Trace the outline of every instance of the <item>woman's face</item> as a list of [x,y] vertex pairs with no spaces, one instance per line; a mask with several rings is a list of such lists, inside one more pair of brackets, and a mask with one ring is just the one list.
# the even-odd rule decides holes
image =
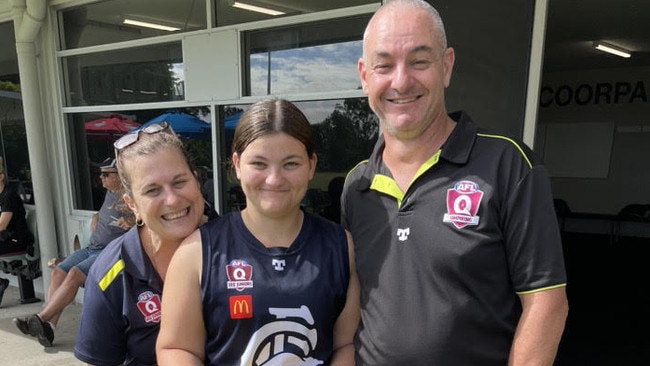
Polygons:
[[299,209],[300,203],[306,192],[309,181],[313,178],[316,165],[316,156],[308,157],[304,144],[298,140],[284,133],[277,133],[259,138],[249,144],[240,156],[233,154],[233,164],[247,199],[247,208],[269,217],[280,217],[295,213]]
[[174,241],[183,239],[193,232],[198,226],[203,213],[203,200],[197,180],[187,164],[181,152],[174,149],[162,149],[152,156],[139,156],[129,161],[125,161],[125,168],[131,180],[132,197],[125,196],[125,200],[134,213],[147,225],[150,230],[162,240]]

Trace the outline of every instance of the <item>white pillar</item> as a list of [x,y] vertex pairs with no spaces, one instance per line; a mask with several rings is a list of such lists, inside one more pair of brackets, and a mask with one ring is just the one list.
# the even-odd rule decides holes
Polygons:
[[45,294],[49,285],[49,272],[47,268],[48,259],[57,256],[56,234],[54,217],[52,184],[50,178],[46,147],[44,122],[42,111],[42,102],[40,92],[35,40],[38,34],[46,14],[46,0],[12,0],[16,41],[16,47],[24,114],[25,125],[29,156],[40,247],[41,267],[43,271],[44,286],[43,290]]

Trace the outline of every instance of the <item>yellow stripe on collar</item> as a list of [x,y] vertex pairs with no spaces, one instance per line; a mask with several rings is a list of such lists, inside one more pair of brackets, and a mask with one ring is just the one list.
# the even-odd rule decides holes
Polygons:
[[[388,176],[376,173],[369,188],[393,197],[397,200],[398,207],[401,207],[401,204],[404,197],[404,192],[400,189],[395,180]],[[433,156],[423,163],[414,176],[409,186],[420,176],[438,162],[442,150],[438,150]]]

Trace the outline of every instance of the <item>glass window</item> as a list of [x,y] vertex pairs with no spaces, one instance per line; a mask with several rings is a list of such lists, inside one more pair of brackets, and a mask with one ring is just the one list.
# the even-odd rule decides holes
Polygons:
[[21,91],[14,35],[14,27],[12,22],[0,23],[0,47],[3,51],[0,56],[0,156],[3,157],[5,172],[5,182],[8,187],[17,191],[25,203],[34,204],[28,151],[26,148],[27,142]]
[[258,96],[274,94],[309,92],[321,92],[337,90],[353,90],[360,89],[360,84],[356,69],[357,62],[362,52],[362,35],[370,14],[356,17],[278,28],[244,32],[245,65],[245,95]]
[[215,3],[214,8],[216,12],[216,22],[217,26],[224,26],[287,16],[312,13],[329,10],[369,4],[377,4],[381,2],[376,0],[275,0],[213,0]]
[[[306,211],[321,215],[339,221],[339,203],[341,184],[350,169],[363,160],[368,158],[376,141],[379,131],[377,118],[371,111],[365,98],[350,98],[346,99],[295,102],[311,123],[318,159],[316,173],[303,200],[303,206]],[[242,112],[247,109],[249,105],[229,105],[218,108],[223,131],[220,155],[223,163],[220,174],[222,185],[221,189],[223,206],[220,213],[239,210],[245,207],[245,198],[232,168],[231,159],[232,140],[237,122]]]
[[445,94],[448,111],[463,110],[469,113],[478,125],[496,132],[522,138],[526,98],[534,5],[534,1],[509,0],[496,2],[492,1],[471,1],[471,11],[468,11],[468,3],[451,0],[435,0],[435,5],[444,22],[449,46],[455,48],[455,61],[450,85]]
[[[116,139],[148,122],[166,120],[185,143],[187,149],[199,173],[202,185],[207,189],[209,185],[204,184],[212,176],[212,155],[210,122],[211,118],[209,107],[194,107],[170,110],[166,109],[159,109],[128,111],[117,111],[109,113],[82,113],[68,115],[68,126],[71,139],[72,174],[74,187],[74,205],[75,209],[98,210],[102,203],[105,193],[99,178],[99,165],[106,159],[114,156],[113,143]],[[204,195],[209,201],[213,202],[214,193],[204,190]]]
[[67,77],[67,106],[78,106],[156,102],[180,100],[184,100],[184,79],[181,42],[166,44],[66,57],[63,61]]
[[207,22],[205,1],[188,0],[161,1],[157,0],[113,0],[99,2],[60,11],[61,35],[61,49],[71,49],[116,42],[140,39],[182,32],[198,30],[207,28]]

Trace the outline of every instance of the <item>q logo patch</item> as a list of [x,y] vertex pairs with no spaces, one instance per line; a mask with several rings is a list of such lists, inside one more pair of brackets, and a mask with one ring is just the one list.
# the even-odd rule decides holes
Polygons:
[[464,180],[456,183],[453,188],[447,191],[447,212],[443,218],[443,222],[448,223],[452,223],[456,228],[461,229],[468,225],[476,226],[479,222],[479,216],[476,215],[484,192],[480,191],[478,186],[475,182]]
[[138,301],[137,306],[140,312],[143,314],[145,322],[150,323],[160,323],[161,313],[160,311],[161,307],[161,303],[160,296],[150,291],[142,292],[138,297]]

